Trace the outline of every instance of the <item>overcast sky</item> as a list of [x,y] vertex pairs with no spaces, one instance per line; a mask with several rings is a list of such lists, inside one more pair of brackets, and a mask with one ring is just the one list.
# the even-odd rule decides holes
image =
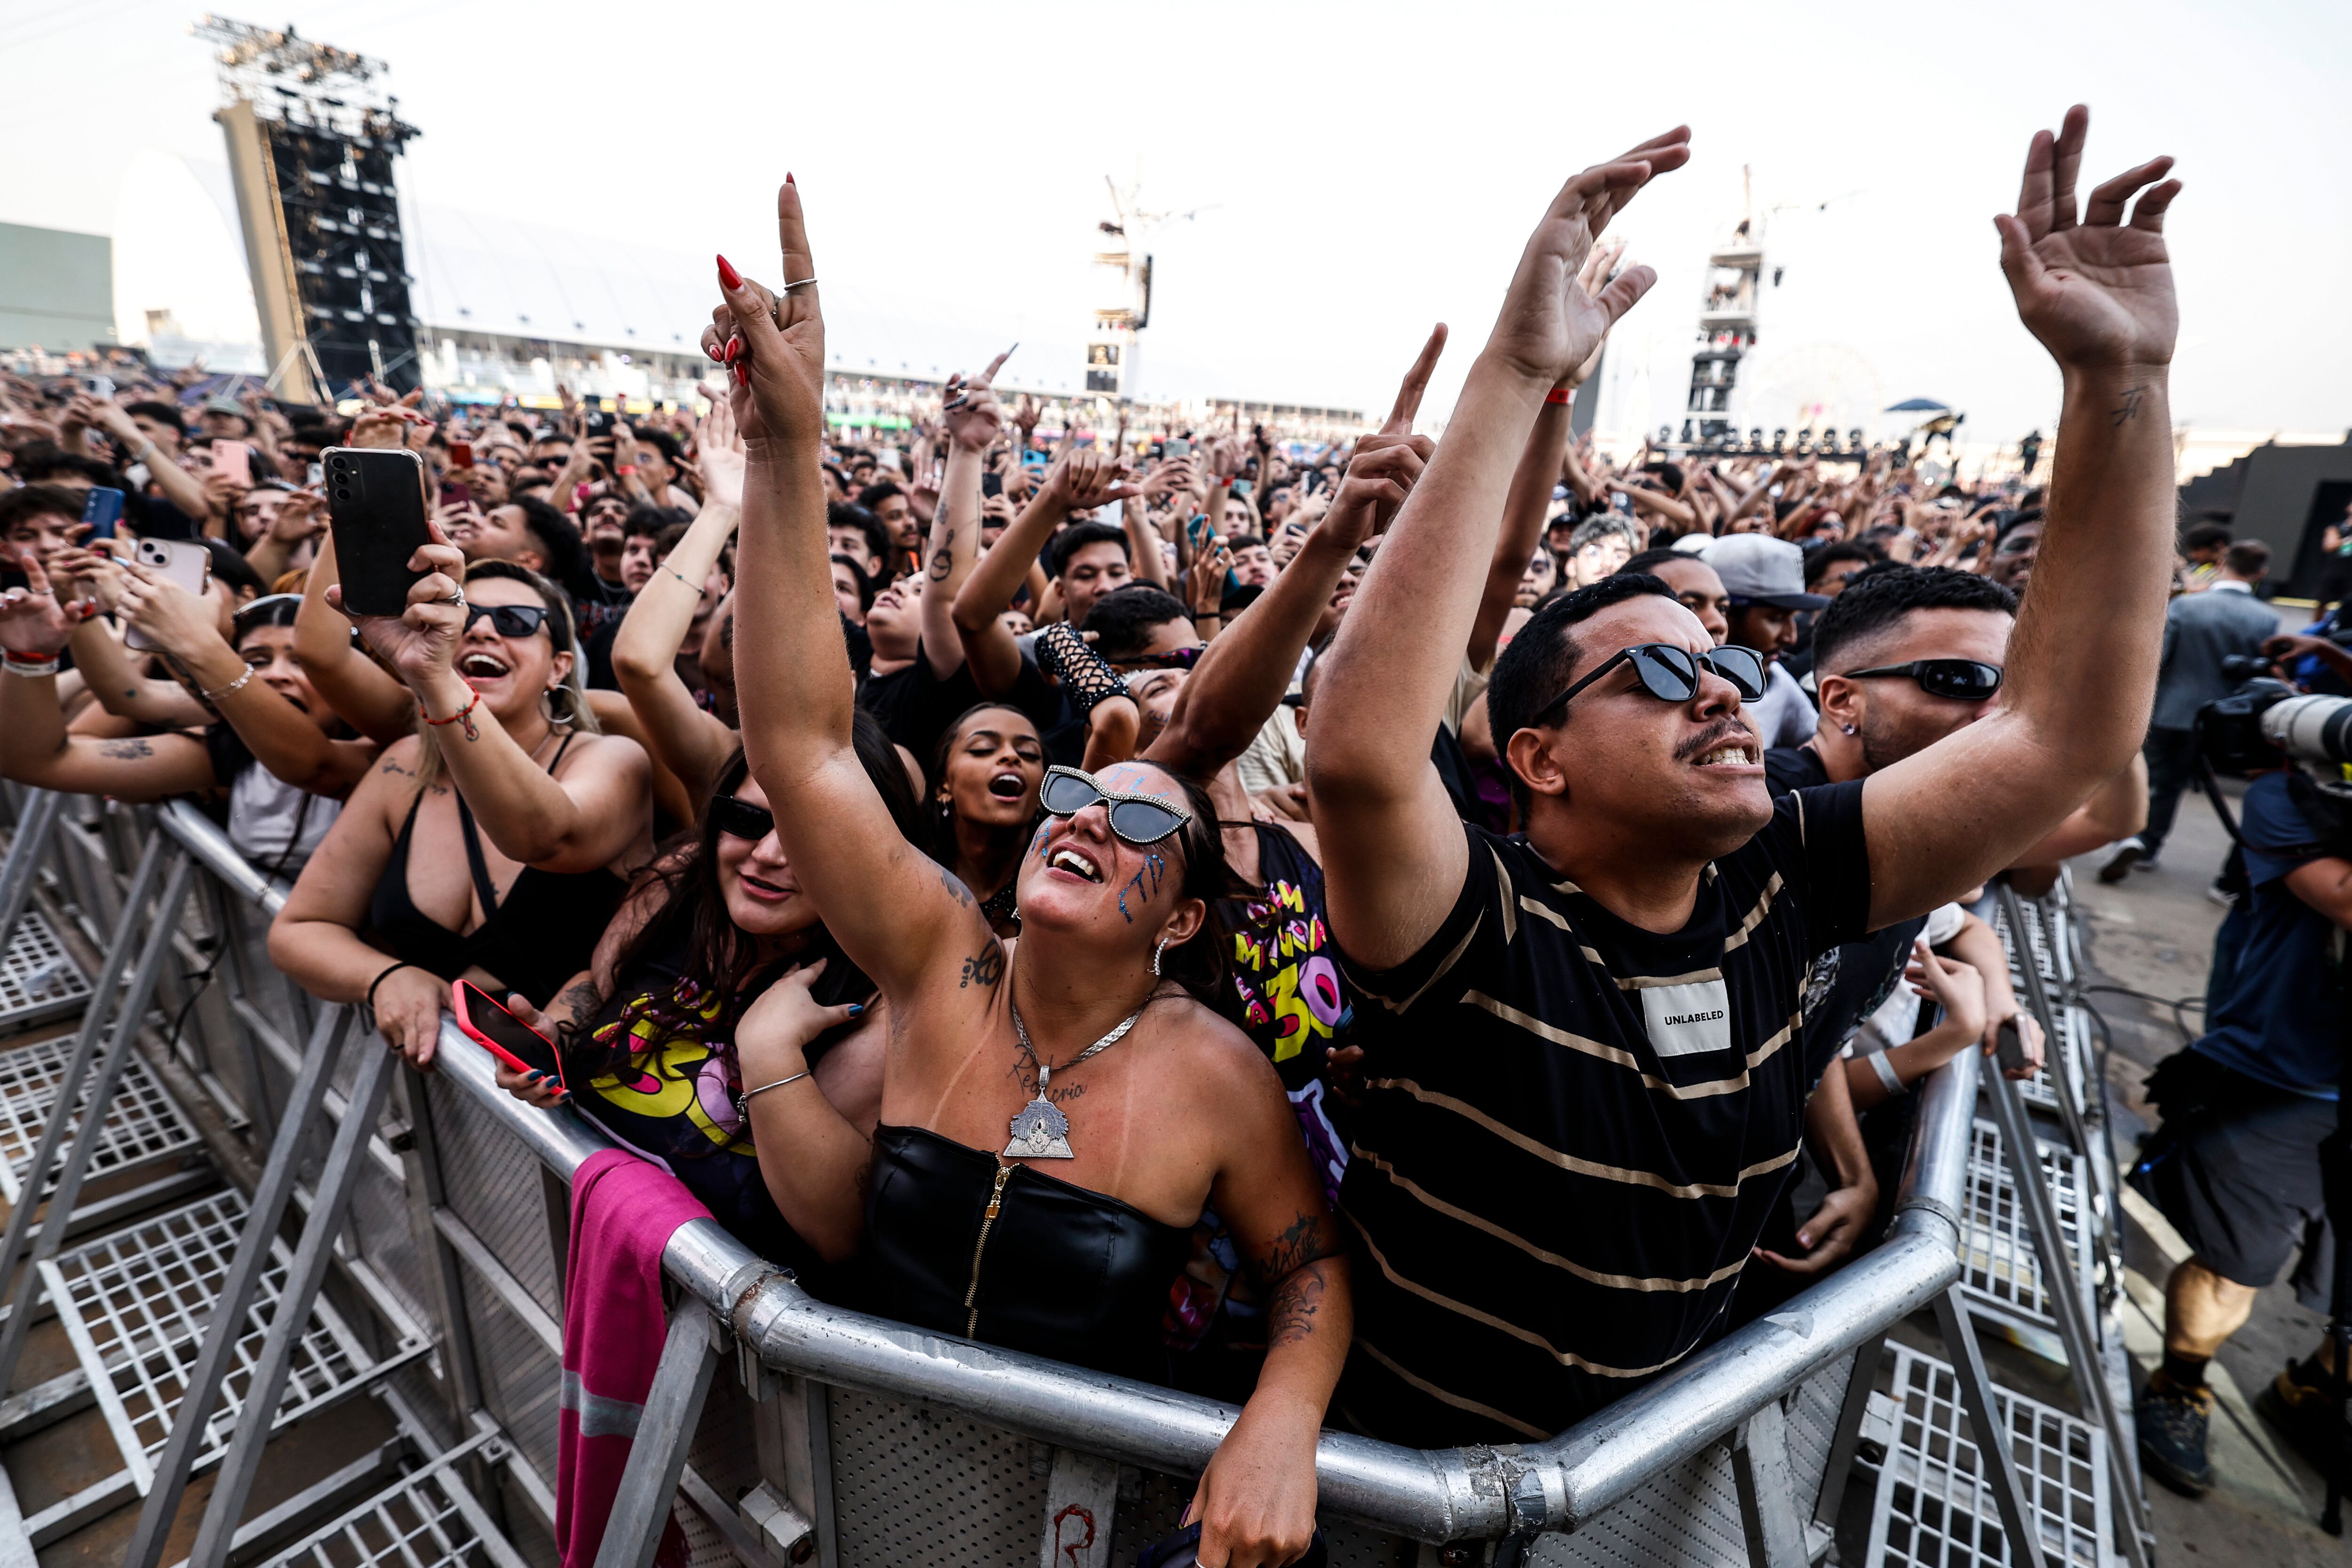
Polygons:
[[[1433,320],[1455,330],[1429,407],[1448,407],[1533,220],[1569,173],[1682,120],[1694,125],[1694,163],[1640,196],[1619,226],[1662,280],[1619,331],[1603,416],[1622,428],[1679,420],[1706,248],[1738,217],[1746,163],[1782,284],[1764,295],[1754,421],[1795,424],[1799,402],[1934,397],[1968,411],[1969,436],[2011,440],[2055,414],[2056,375],[2012,316],[1989,216],[2012,204],[2026,139],[2078,99],[2093,106],[2092,177],[2167,151],[2188,185],[2169,221],[2184,312],[2173,411],[2182,425],[2326,430],[2352,426],[2352,184],[2341,176],[2352,145],[2352,7],[2340,4],[1978,5],[1971,7],[1196,4],[1191,6],[495,4],[488,0],[300,0],[287,8],[303,34],[386,59],[404,115],[421,128],[402,173],[405,194],[442,207],[521,211],[543,226],[657,249],[705,268],[714,249],[772,279],[773,184],[796,173],[827,291],[862,310],[1025,345],[1007,379],[1075,380],[1094,292],[1088,264],[1108,174],[1143,180],[1147,206],[1201,212],[1158,235],[1155,315],[1144,346],[1144,392],[1253,395],[1379,409]],[[194,0],[84,0],[68,9],[5,0],[0,38],[11,89],[0,107],[0,220],[108,233],[122,174],[142,147],[221,163],[211,59],[187,31]]]

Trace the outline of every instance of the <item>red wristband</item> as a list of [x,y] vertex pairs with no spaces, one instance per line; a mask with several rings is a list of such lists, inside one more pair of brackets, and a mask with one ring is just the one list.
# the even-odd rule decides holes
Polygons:
[[636,466],[633,464],[616,466],[614,472],[619,476],[625,477],[634,475],[638,471]]
[[1556,386],[1549,392],[1545,400],[1547,405],[1564,405],[1572,404],[1574,394],[1574,388]]
[[436,719],[424,713],[425,721],[428,726],[438,727],[455,723],[462,724],[463,733],[469,742],[478,740],[478,732],[469,716],[479,702],[479,691],[473,691],[463,708],[446,718]]

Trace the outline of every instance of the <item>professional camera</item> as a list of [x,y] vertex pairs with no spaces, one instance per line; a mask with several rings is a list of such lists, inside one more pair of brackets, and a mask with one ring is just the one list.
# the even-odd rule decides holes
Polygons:
[[2227,656],[2221,672],[2243,682],[2238,689],[2199,709],[2194,729],[2203,756],[2216,773],[2242,778],[2294,761],[2322,788],[2335,795],[2352,795],[2352,698],[2304,694],[2266,674],[2271,665],[2259,656]]

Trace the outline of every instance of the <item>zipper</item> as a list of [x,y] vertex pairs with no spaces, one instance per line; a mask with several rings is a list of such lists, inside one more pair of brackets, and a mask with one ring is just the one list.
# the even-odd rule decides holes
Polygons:
[[991,1228],[1001,1209],[1004,1188],[1013,1167],[1000,1162],[994,1181],[993,1187],[974,1247],[971,1281],[965,1302],[968,1311],[967,1338],[977,1339],[978,1310],[976,1301],[982,1255]]

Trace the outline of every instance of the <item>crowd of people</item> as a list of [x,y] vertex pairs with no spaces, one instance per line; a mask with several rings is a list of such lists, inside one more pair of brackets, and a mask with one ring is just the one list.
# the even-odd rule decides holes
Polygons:
[[[1546,1438],[1833,1269],[1884,1232],[1917,1081],[2013,1025],[2040,1053],[1978,901],[1990,878],[2047,879],[2057,861],[2141,832],[2148,807],[2141,747],[2168,598],[2198,567],[2177,554],[2165,370],[2177,329],[2160,223],[2178,187],[2158,158],[2075,198],[2086,115],[2035,137],[2000,250],[2022,319],[2065,375],[2050,481],[1929,484],[1901,452],[1781,459],[1604,456],[1570,435],[1573,403],[1612,327],[1654,279],[1601,235],[1623,204],[1690,155],[1678,130],[1570,179],[1533,234],[1440,441],[1413,432],[1422,392],[1448,342],[1436,329],[1378,432],[1306,447],[1263,428],[1039,433],[1036,405],[996,394],[1004,358],[955,379],[900,446],[843,443],[824,421],[821,293],[797,184],[778,192],[782,273],[760,280],[718,261],[707,411],[454,409],[370,388],[355,415],[152,384],[0,384],[6,776],[129,801],[193,795],[291,893],[269,939],[277,964],[320,999],[366,1005],[387,1045],[429,1069],[453,981],[474,981],[560,1044],[562,1076],[499,1068],[514,1095],[573,1109],[674,1173],[730,1230],[819,1294],[926,1327],[1234,1400],[1244,1412],[1200,1484],[1204,1563],[1287,1563],[1313,1530],[1315,1435],[1328,1423],[1417,1446]],[[417,453],[433,516],[401,614],[347,614],[319,465],[335,447]],[[201,552],[194,579],[144,549],[159,540]]]

